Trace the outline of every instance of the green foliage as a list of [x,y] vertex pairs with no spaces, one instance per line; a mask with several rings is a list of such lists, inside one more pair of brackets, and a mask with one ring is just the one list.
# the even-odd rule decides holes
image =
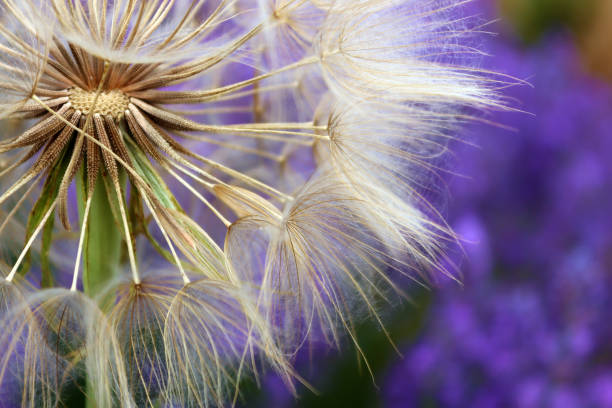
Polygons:
[[[382,406],[379,387],[391,362],[401,358],[397,352],[376,323],[368,320],[357,327],[357,338],[367,358],[375,379],[371,376],[362,360],[354,353],[344,352],[339,355],[332,355],[325,358],[325,363],[321,365],[321,359],[317,358],[312,362],[312,369],[300,370],[319,393],[313,393],[303,387],[293,405],[300,408],[335,408],[339,407],[370,408]],[[413,301],[397,308],[386,322],[386,327],[395,343],[400,347],[411,343],[421,330],[428,313],[431,295],[428,290],[420,288],[412,294]],[[246,397],[245,407],[269,407],[271,402],[266,400],[267,395],[254,384],[246,382],[240,387]]]
[[593,10],[596,0],[498,0],[503,16],[508,19],[522,40],[529,43],[539,40],[541,36],[552,29],[567,28],[574,29],[588,23],[589,13]]
[[[70,160],[70,156],[67,152],[70,150],[70,146],[64,150],[56,166],[53,167],[44,183],[41,193],[32,210],[27,221],[25,241],[27,243],[57,197],[62,179]],[[49,287],[53,285],[53,278],[48,258],[52,239],[53,223],[54,216],[50,216],[44,228],[41,256],[42,282],[43,287]],[[31,264],[31,251],[30,250],[24,259],[19,272],[24,275],[30,270]]]

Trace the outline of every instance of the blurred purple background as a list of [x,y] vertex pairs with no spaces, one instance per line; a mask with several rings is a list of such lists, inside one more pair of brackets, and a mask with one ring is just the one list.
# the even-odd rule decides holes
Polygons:
[[503,33],[486,44],[492,57],[485,60],[486,67],[528,81],[534,88],[523,86],[509,88],[503,93],[512,99],[512,105],[528,113],[495,114],[486,119],[514,128],[513,132],[481,124],[471,128],[472,140],[479,148],[467,146],[455,150],[458,173],[468,178],[454,178],[450,185],[449,220],[458,233],[466,239],[467,259],[463,262],[464,288],[449,283],[436,291],[420,332],[402,347],[405,358],[392,363],[384,377],[381,395],[384,407],[612,407],[612,327],[609,316],[612,306],[612,90],[605,81],[585,71],[588,63],[577,48],[579,35],[567,29],[543,31],[533,44],[521,44],[501,22],[493,27]]
[[[464,239],[467,256],[460,263],[464,286],[449,281],[427,294],[415,296],[415,303],[401,310],[390,326],[404,357],[398,357],[384,340],[373,340],[364,328],[366,353],[371,357],[378,388],[349,351],[342,357],[316,358],[310,376],[323,395],[314,396],[305,391],[297,402],[289,397],[272,377],[265,382],[266,389],[257,406],[360,407],[612,407],[612,276],[612,87],[605,81],[606,65],[595,45],[603,43],[592,35],[612,38],[612,15],[601,24],[602,17],[596,1],[531,0],[477,1],[469,7],[486,22],[500,17],[500,21],[487,25],[486,30],[501,34],[486,38],[482,47],[492,55],[483,60],[484,67],[531,83],[503,90],[512,107],[525,112],[493,113],[483,119],[502,125],[472,124],[466,131],[469,144],[456,146],[451,166],[460,176],[449,180],[448,221]],[[600,67],[599,74],[586,68]],[[601,52],[611,52],[612,47],[604,47]],[[574,8],[580,2],[585,10]],[[384,337],[379,331],[372,336]]]
[[383,390],[386,407],[426,406],[461,407],[612,407],[612,331],[609,316],[611,310],[612,230],[612,95],[610,87],[583,72],[575,49],[566,35],[553,35],[538,45],[522,50],[502,39],[494,42],[492,65],[520,78],[528,78],[534,89],[525,87],[508,90],[507,94],[521,102],[521,109],[533,114],[496,115],[492,120],[517,128],[512,132],[479,126],[473,128],[474,141],[480,148],[466,147],[457,152],[458,172],[471,178],[453,180],[451,187],[450,220],[456,231],[468,241],[465,245],[468,256],[461,269],[465,275],[463,289],[453,284],[445,285],[435,293],[422,330],[414,341],[404,345],[405,359],[391,366]]

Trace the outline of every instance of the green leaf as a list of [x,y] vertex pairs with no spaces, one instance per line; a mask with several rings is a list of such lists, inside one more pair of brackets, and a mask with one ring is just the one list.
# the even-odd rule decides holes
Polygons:
[[134,235],[141,233],[146,237],[153,246],[155,250],[169,262],[172,264],[176,264],[175,260],[170,251],[164,249],[151,233],[149,227],[150,220],[147,220],[144,214],[142,198],[140,194],[137,190],[133,189],[131,192],[130,205],[130,217],[133,221],[134,230]]
[[[158,173],[152,166],[146,155],[134,143],[129,143],[129,152],[136,172],[148,183],[156,197],[171,217],[182,230],[187,235],[192,239],[193,243],[181,242],[176,242],[178,247],[188,259],[198,272],[203,273],[207,276],[217,278],[222,277],[219,273],[224,263],[223,252],[207,233],[183,211],[173,194]],[[150,238],[153,244],[164,257],[174,264],[174,260],[167,251],[163,250],[159,244]],[[124,138],[129,142],[129,137]]]
[[[63,152],[56,164],[52,166],[41,191],[40,195],[31,212],[27,221],[25,241],[27,243],[57,197],[60,185],[67,168],[70,160],[70,155],[66,153],[72,148],[70,144]],[[43,241],[41,265],[43,270],[43,283],[52,283],[53,279],[48,261],[48,254],[52,239],[53,225],[53,215],[48,220],[43,233]],[[31,251],[28,251],[22,263],[19,273],[24,276],[30,269],[31,265]]]
[[44,227],[42,235],[41,260],[41,288],[48,288],[54,286],[54,278],[51,269],[49,258],[49,253],[52,241],[54,228],[54,222],[55,210],[47,221]]
[[142,151],[136,146],[131,143],[129,145],[129,152],[134,166],[134,170],[146,181],[159,201],[161,202],[164,207],[177,211],[183,212],[179,204],[172,193],[158,173],[152,166],[150,161]]

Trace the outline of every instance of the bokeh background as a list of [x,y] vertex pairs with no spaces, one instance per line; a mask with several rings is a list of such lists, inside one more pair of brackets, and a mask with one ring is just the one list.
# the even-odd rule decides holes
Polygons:
[[448,177],[446,213],[450,223],[463,238],[466,255],[453,256],[463,275],[463,285],[443,281],[431,290],[414,290],[413,303],[402,306],[389,319],[389,330],[402,355],[398,354],[377,327],[366,325],[360,329],[360,339],[374,372],[374,381],[353,352],[316,354],[303,370],[321,395],[302,390],[300,399],[294,400],[274,376],[262,377],[263,391],[250,393],[245,405],[249,407],[612,407],[612,85],[612,0],[475,0],[467,8],[483,22],[482,30],[496,34],[483,34],[480,48],[491,54],[482,60],[483,67],[529,82],[503,90],[516,112],[494,112],[482,118],[489,123],[470,125],[464,132],[466,143],[456,145],[449,165],[458,175]]

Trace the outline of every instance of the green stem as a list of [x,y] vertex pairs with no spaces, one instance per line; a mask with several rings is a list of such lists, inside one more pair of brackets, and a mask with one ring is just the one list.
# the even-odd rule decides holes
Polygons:
[[[114,192],[108,192],[102,177],[99,177],[94,190],[83,249],[83,268],[82,279],[85,293],[92,298],[96,298],[106,286],[110,282],[118,275],[120,268],[122,241],[121,233],[115,221],[109,199],[115,196]],[[83,188],[78,188],[79,194],[83,196],[79,198],[80,213],[82,217],[86,200]]]
[[[115,221],[110,201],[116,197],[114,191],[110,193],[100,175],[97,180],[93,195],[83,247],[83,258],[82,279],[84,291],[91,299],[99,298],[110,282],[119,274],[120,270],[122,247],[122,238],[120,230]],[[83,175],[77,178],[77,187],[80,217],[82,221],[86,200],[86,177]],[[86,392],[85,408],[98,408],[97,403],[90,392]],[[97,299],[101,305],[105,303],[103,299]],[[92,389],[87,378],[87,389]]]

